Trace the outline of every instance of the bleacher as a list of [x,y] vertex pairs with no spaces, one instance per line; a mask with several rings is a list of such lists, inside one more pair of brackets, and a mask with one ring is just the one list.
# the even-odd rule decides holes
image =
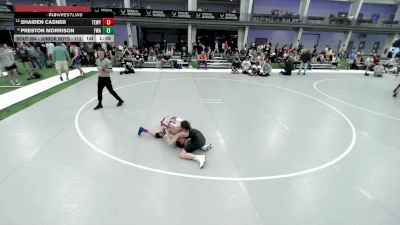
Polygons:
[[399,21],[383,21],[382,24],[382,26],[387,27],[395,27],[399,26]]
[[[224,58],[222,53],[215,53],[213,59],[211,59],[207,60],[207,68],[214,69],[230,69],[231,65],[231,63],[225,59]],[[199,69],[205,68],[205,66],[204,64],[200,64],[199,67]]]
[[[159,62],[144,62],[143,67],[144,68],[157,68],[159,64]],[[178,62],[176,63],[179,65],[181,65],[181,68],[185,67],[189,67],[189,66],[188,62],[184,62],[183,60],[179,59],[172,59]],[[171,68],[171,64],[169,63],[165,63],[163,66],[163,68]]]

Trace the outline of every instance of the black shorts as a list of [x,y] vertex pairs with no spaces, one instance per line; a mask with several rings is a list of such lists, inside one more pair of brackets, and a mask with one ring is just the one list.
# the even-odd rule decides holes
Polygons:
[[10,66],[9,67],[5,66],[6,71],[10,71],[17,68],[15,63]]
[[202,139],[200,140],[196,140],[195,142],[191,142],[189,141],[187,145],[184,148],[184,149],[187,153],[191,153],[199,149],[204,146],[206,141],[204,140],[206,139]]
[[21,62],[25,63],[26,62],[30,62],[29,57],[21,57]]

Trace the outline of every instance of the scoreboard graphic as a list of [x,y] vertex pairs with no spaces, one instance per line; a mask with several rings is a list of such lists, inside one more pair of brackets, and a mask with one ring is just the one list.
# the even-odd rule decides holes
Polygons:
[[33,13],[29,12],[19,12],[14,14],[14,41],[17,42],[94,42],[114,42],[114,13],[104,12],[37,12]]

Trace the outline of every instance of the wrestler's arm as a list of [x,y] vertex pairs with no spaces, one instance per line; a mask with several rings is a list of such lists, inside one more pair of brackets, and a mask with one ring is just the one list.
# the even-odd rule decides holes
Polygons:
[[186,132],[182,131],[178,133],[171,138],[170,135],[169,131],[167,129],[166,132],[167,135],[165,136],[168,144],[171,145],[175,144],[178,139],[183,137],[184,138],[188,137],[188,132]]

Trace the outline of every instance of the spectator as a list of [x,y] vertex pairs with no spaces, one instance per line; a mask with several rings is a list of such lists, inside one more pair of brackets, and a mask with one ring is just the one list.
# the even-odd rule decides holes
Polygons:
[[61,43],[57,43],[57,46],[53,48],[53,53],[52,51],[53,58],[55,62],[55,67],[58,72],[61,81],[63,81],[62,72],[65,72],[66,74],[66,79],[69,80],[68,73],[68,62],[70,59],[69,53],[68,52],[65,47],[61,46]]
[[162,69],[164,65],[164,64],[168,63],[170,64],[172,69],[174,68],[174,64],[172,60],[172,56],[171,56],[170,52],[166,52],[165,55],[164,53],[160,61],[160,69]]
[[156,62],[157,60],[157,56],[155,51],[152,46],[151,48],[150,46],[149,55],[148,61],[151,62]]
[[198,55],[198,69],[199,69],[201,64],[204,64],[205,66],[206,71],[207,69],[207,59],[208,61],[207,54],[203,51],[202,50],[201,54]]
[[261,68],[259,61],[256,62],[256,63],[251,66],[251,75],[252,75],[256,76],[260,74]]
[[187,47],[182,47],[181,58],[181,60],[185,61],[183,62],[188,62],[189,54],[186,48]]
[[382,77],[384,72],[384,68],[382,64],[383,63],[380,63],[374,67],[374,77]]
[[8,48],[8,47],[5,43],[4,45],[0,45],[0,58],[1,64],[5,66],[5,70],[7,71],[8,76],[12,78],[10,81],[13,86],[20,85],[21,85],[20,81],[18,80],[17,73],[17,67],[15,63],[14,53],[13,53],[12,49]]
[[78,69],[80,73],[80,77],[83,77],[84,75],[84,73],[82,69],[82,54],[79,47],[78,47],[74,45],[73,49],[73,53],[74,55],[72,59],[71,59],[74,66]]
[[241,49],[239,53],[240,57],[240,60],[244,60],[247,55],[248,57],[248,52],[246,48],[246,45],[245,47]]
[[328,59],[331,63],[333,55],[333,51],[332,48],[329,47],[325,54],[327,61]]
[[32,45],[29,44],[31,43],[27,43],[27,48],[29,56],[30,61],[33,66],[33,68],[36,68],[37,65],[40,69],[43,69],[44,66],[42,64],[40,58],[40,54],[36,48]]
[[397,58],[392,58],[386,63],[385,70],[386,72],[390,72],[396,74],[396,76],[400,75],[398,74],[399,70],[398,65],[398,60],[400,60],[396,57]]
[[122,59],[122,63],[121,63],[125,70],[120,72],[121,76],[123,74],[135,73],[134,66],[134,60],[132,56],[132,55],[127,52],[126,52],[123,57]]
[[303,68],[304,70],[303,75],[307,74],[306,73],[306,71],[311,60],[311,55],[309,50],[307,49],[303,49],[300,58],[301,63],[297,75],[300,75]]
[[215,46],[214,51],[215,53],[219,53],[219,44],[218,40],[215,40]]
[[118,66],[121,65],[122,65],[122,63],[124,56],[124,51],[123,46],[120,45],[120,47],[119,45],[115,53],[115,61]]
[[29,54],[27,49],[24,43],[22,42],[18,42],[17,45],[16,51],[16,55],[21,61],[23,65],[25,72],[27,71],[26,68],[32,69],[32,65],[29,58]]
[[335,55],[333,55],[332,58],[332,67],[334,70],[338,70],[339,62],[339,57],[338,57]]
[[227,52],[228,48],[229,48],[228,43],[226,40],[223,44],[222,48],[223,48],[225,54]]
[[242,72],[243,74],[247,74],[250,75],[251,73],[251,63],[248,56],[246,56],[244,61],[242,63]]
[[54,47],[54,44],[50,42],[49,42],[47,43],[46,44],[46,48],[48,60],[51,62],[53,61],[53,58],[52,51]]
[[280,74],[285,75],[291,75],[291,73],[294,67],[294,61],[293,54],[289,54],[289,55],[285,61],[284,70],[285,71],[281,71]]
[[268,60],[264,61],[263,60],[263,64],[261,68],[260,75],[261,76],[270,76],[271,70],[272,72],[272,67]]
[[240,57],[237,53],[235,57],[233,60],[231,68],[232,70],[232,74],[238,74],[239,72],[241,62]]
[[373,56],[374,55],[370,54],[365,61],[364,66],[365,64],[365,76],[369,76],[368,71],[373,70]]
[[149,57],[149,50],[146,48],[144,48],[143,53],[143,58],[145,62],[147,62]]
[[352,50],[350,50],[348,58],[348,61],[349,69],[352,69],[352,65],[355,63],[356,56],[356,52],[354,47]]
[[133,59],[135,67],[136,68],[142,68],[144,63],[144,58],[142,53],[141,55],[141,52],[137,49],[136,48],[133,52]]

